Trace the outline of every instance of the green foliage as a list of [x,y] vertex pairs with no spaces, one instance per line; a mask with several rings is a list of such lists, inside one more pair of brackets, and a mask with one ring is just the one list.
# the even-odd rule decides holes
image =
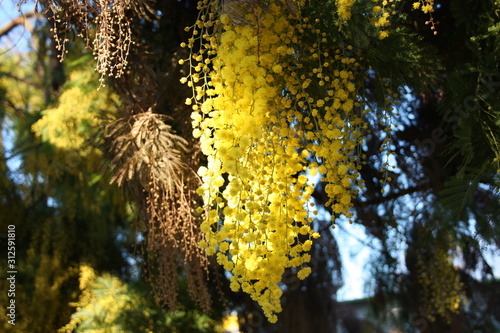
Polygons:
[[485,196],[487,192],[491,191],[495,187],[494,179],[490,176],[496,172],[489,163],[483,165],[481,169],[470,167],[466,168],[463,174],[458,174],[450,179],[444,184],[444,188],[439,192],[440,196],[439,202],[443,208],[451,213],[453,219],[462,220],[467,220],[470,216],[468,215],[471,211],[477,213],[476,215],[483,215],[495,219],[500,215],[500,203],[496,203],[493,197],[490,203],[476,207],[473,203],[481,196]]
[[[445,63],[448,73],[442,88],[446,94],[446,99],[440,104],[439,109],[444,116],[445,126],[451,129],[457,139],[449,144],[449,149],[460,153],[454,155],[461,163],[459,174],[463,176],[466,167],[471,165],[479,169],[485,161],[489,161],[496,170],[500,170],[500,98],[498,92],[500,85],[500,58],[499,54],[500,37],[497,30],[500,19],[500,6],[498,1],[475,1],[463,0],[450,3],[450,12],[455,34],[462,38],[454,38],[440,39],[442,43],[439,47],[441,52],[447,52],[459,48],[464,48],[460,55],[460,59],[452,57],[446,59]],[[471,13],[477,13],[472,19]]]
[[[122,231],[130,214],[118,190],[108,184],[108,180],[99,173],[100,154],[87,137],[94,135],[98,124],[86,122],[85,116],[99,109],[113,110],[109,103],[104,107],[109,97],[93,95],[98,85],[90,83],[95,75],[88,65],[78,67],[61,94],[62,100],[57,107],[80,107],[84,117],[70,117],[66,123],[72,126],[60,125],[67,113],[50,112],[51,119],[40,128],[46,129],[55,125],[59,131],[56,136],[46,135],[41,141],[30,129],[40,118],[40,113],[47,108],[44,88],[32,57],[28,55],[4,54],[2,58],[2,72],[10,75],[0,75],[0,85],[5,88],[1,103],[3,110],[2,128],[7,123],[15,136],[11,143],[13,148],[6,151],[4,147],[0,160],[0,229],[6,231],[9,224],[16,225],[16,268],[20,273],[16,281],[16,293],[17,311],[16,326],[7,325],[4,306],[1,311],[0,326],[18,332],[50,332],[68,322],[72,311],[68,303],[75,300],[78,281],[78,268],[81,262],[91,263],[95,268],[119,272],[125,265],[120,248],[124,241],[117,242],[118,234],[126,241],[127,235]],[[7,168],[6,155],[19,166]],[[69,145],[61,146],[59,141],[70,136]],[[1,279],[0,284],[2,290],[6,290],[7,279]],[[7,301],[7,293],[1,293],[1,303]],[[77,93],[71,98],[66,97],[70,93]]]

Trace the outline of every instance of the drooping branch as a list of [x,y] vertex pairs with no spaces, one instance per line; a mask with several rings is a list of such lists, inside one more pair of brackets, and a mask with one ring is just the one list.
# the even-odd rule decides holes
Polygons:
[[28,85],[38,89],[42,88],[40,85],[32,81],[25,78],[20,77],[15,75],[11,73],[0,71],[0,76],[5,76],[10,78],[16,81],[21,82]]
[[[414,186],[394,192],[389,193],[384,196],[381,195],[371,199],[364,201],[357,199],[353,201],[354,208],[362,208],[383,203],[393,200],[397,199],[406,195],[424,191],[431,189],[432,187],[430,183],[425,183]],[[325,205],[328,199],[324,192],[320,191],[315,191],[313,195],[314,198],[319,205]]]
[[355,200],[354,202],[354,206],[360,208],[383,203],[392,200],[397,199],[408,194],[412,194],[418,192],[420,192],[432,189],[431,183],[424,183],[415,186],[400,190],[396,192],[391,192],[384,196],[382,196],[365,201]]
[[30,12],[25,14],[24,14],[12,20],[1,28],[0,29],[0,38],[7,35],[8,34],[15,28],[20,25],[24,25],[27,19],[38,15],[38,14],[34,12]]

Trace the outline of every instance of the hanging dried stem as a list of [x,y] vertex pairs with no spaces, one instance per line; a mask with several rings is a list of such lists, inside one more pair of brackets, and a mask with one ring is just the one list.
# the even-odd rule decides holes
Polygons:
[[58,56],[62,62],[66,52],[66,43],[71,35],[76,35],[85,39],[87,47],[91,48],[97,62],[96,69],[101,75],[101,84],[105,76],[122,77],[128,64],[128,57],[131,45],[134,44],[131,27],[131,23],[137,18],[149,18],[155,15],[149,0],[99,0],[95,1],[85,0],[47,0],[37,2],[41,4],[47,17],[52,21],[53,26],[52,31],[57,44],[57,49],[61,52]]
[[186,140],[172,133],[171,127],[163,122],[167,117],[150,112],[135,114],[127,119],[120,119],[110,124],[107,135],[110,142],[112,181],[121,186],[125,185],[133,190],[139,188],[143,189],[139,194],[136,190],[136,201],[140,203],[141,216],[145,241],[145,253],[147,257],[146,276],[149,280],[157,299],[170,308],[176,308],[178,304],[177,290],[179,272],[185,272],[190,296],[205,310],[209,310],[210,298],[206,285],[208,270],[208,262],[204,250],[197,245],[203,238],[199,228],[200,220],[192,210],[195,206],[196,196],[195,190],[201,183],[191,167],[183,161],[188,145]]

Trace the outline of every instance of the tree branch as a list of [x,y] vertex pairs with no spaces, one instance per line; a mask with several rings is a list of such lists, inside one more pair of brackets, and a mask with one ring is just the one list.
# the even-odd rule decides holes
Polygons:
[[21,82],[34,87],[34,88],[41,89],[42,87],[41,85],[31,81],[24,78],[22,78],[7,72],[0,71],[0,77],[3,76],[5,76],[15,80],[19,82]]
[[428,190],[432,188],[431,183],[424,183],[415,186],[400,190],[396,192],[391,192],[384,196],[377,197],[366,201],[355,200],[353,203],[355,208],[360,208],[383,203],[392,200],[397,199],[405,195]]
[[19,25],[24,25],[26,20],[27,19],[33,17],[37,15],[38,14],[34,12],[30,12],[16,18],[12,20],[1,28],[0,29],[0,38],[6,35],[12,31],[13,29]]
[[[429,190],[433,188],[431,183],[424,183],[415,186],[400,190],[396,192],[391,192],[384,196],[381,195],[376,197],[371,198],[365,201],[361,201],[357,199],[353,201],[354,208],[362,208],[387,202],[388,201],[396,199],[408,194],[412,194],[417,192],[421,192]],[[324,206],[329,199],[323,189],[319,190],[315,190],[313,193],[313,196],[317,203]],[[330,214],[332,209],[329,209]]]

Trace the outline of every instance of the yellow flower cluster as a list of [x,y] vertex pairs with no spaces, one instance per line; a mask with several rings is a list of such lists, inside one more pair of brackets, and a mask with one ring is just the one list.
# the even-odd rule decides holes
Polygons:
[[431,260],[422,256],[418,257],[419,283],[422,287],[421,294],[424,299],[429,300],[425,313],[428,320],[435,321],[437,314],[448,321],[451,314],[457,312],[464,297],[463,292],[463,285],[460,281],[460,279],[446,250],[442,248],[433,250]]
[[395,10],[395,6],[396,2],[401,0],[371,0],[374,4],[373,9],[373,16],[371,19],[372,24],[379,29],[379,38],[382,39],[388,37],[389,33],[387,29],[390,25],[390,16],[394,14]]
[[434,12],[434,2],[430,0],[419,0],[418,2],[414,2],[413,5],[413,9],[419,9],[425,14]]
[[[391,16],[396,15],[396,3],[402,0],[372,0],[373,4],[372,15],[373,15],[370,19],[372,23],[378,30],[379,38],[383,39],[389,36],[389,32],[387,28],[391,25]],[[434,21],[432,14],[434,11],[434,2],[431,0],[421,0],[413,2],[413,9],[419,9],[424,13],[430,15],[430,20],[425,22],[427,24],[431,24],[431,30],[434,30],[434,34],[438,34],[435,30],[435,25],[438,23]],[[350,6],[344,5],[352,0],[337,0],[338,6],[339,17],[344,20],[348,20],[350,17]],[[349,8],[349,14],[347,18],[342,17],[340,10],[344,7]],[[342,2],[344,4],[342,8],[340,5]]]
[[54,108],[42,111],[43,117],[36,122],[32,127],[33,132],[43,140],[52,144],[58,148],[65,151],[72,150],[78,151],[81,156],[87,156],[93,154],[101,154],[97,149],[88,144],[88,137],[91,137],[102,122],[99,117],[105,109],[108,113],[113,113],[115,109],[112,100],[116,96],[110,93],[104,95],[95,89],[95,85],[91,83],[94,78],[94,73],[89,70],[76,70],[71,73],[67,84],[58,101],[58,105]]
[[[370,14],[370,20],[372,24],[376,27],[379,35],[377,36],[381,39],[387,38],[389,34],[386,28],[391,24],[389,19],[395,9],[395,2],[401,0],[372,0],[372,10]],[[340,25],[351,19],[352,13],[352,8],[355,2],[354,0],[336,0],[337,11],[338,19],[339,19],[337,23]]]
[[336,5],[337,3],[337,13],[340,19],[340,20],[344,20],[346,21],[350,19],[351,17],[351,8],[354,4],[354,0],[337,0]]
[[[388,78],[380,78],[383,83],[384,96],[383,104],[378,106],[380,111],[376,116],[377,119],[373,119],[373,121],[378,123],[382,127],[384,132],[381,146],[379,149],[382,154],[382,164],[379,170],[384,175],[379,181],[382,185],[393,180],[389,175],[389,168],[396,168],[396,166],[390,163],[390,156],[396,154],[392,149],[392,137],[393,125],[392,121],[394,116],[398,117],[400,114],[394,111],[399,102],[398,100],[399,94],[393,91],[393,83]],[[381,193],[385,193],[385,189],[381,188]],[[372,112],[368,108],[365,113]]]
[[[311,214],[317,213],[309,202],[314,188],[308,181],[307,172],[314,175],[319,172],[327,184],[325,190],[329,197],[328,205],[336,213],[351,217],[352,198],[356,194],[350,189],[358,177],[354,151],[361,139],[359,128],[363,125],[355,110],[361,106],[356,97],[356,71],[359,66],[350,47],[328,54],[326,35],[298,13],[288,10],[284,1],[274,0],[264,7],[254,4],[243,3],[238,7],[225,8],[217,21],[211,1],[200,1],[200,19],[193,27],[193,36],[186,45],[193,49],[199,44],[201,49],[190,56],[191,72],[183,81],[193,88],[193,97],[185,102],[193,105],[192,117],[195,137],[200,138],[202,152],[207,156],[207,166],[198,170],[204,184],[197,191],[203,196],[205,220],[200,227],[208,240],[202,244],[209,254],[217,254],[217,260],[231,275],[231,287],[234,291],[243,290],[259,303],[270,322],[275,322],[281,309],[280,300],[282,293],[279,285],[286,268],[294,267],[300,280],[306,278],[312,270],[305,265],[310,261],[310,251],[313,239],[319,236],[310,226]],[[219,33],[209,34],[207,27]]]
[[[93,268],[83,264],[80,268],[80,290],[82,291],[77,302],[71,303],[69,305],[76,307],[76,311],[72,316],[70,322],[56,332],[61,333],[66,333],[78,331],[78,329],[82,327],[84,322],[95,322],[99,323],[106,328],[106,332],[114,333],[123,332],[122,326],[118,324],[119,318],[125,311],[129,311],[138,307],[141,301],[131,293],[127,285],[122,282],[119,278],[108,275],[98,276]],[[89,329],[89,331],[96,332],[105,331],[101,329]],[[97,294],[95,290],[100,290]]]

